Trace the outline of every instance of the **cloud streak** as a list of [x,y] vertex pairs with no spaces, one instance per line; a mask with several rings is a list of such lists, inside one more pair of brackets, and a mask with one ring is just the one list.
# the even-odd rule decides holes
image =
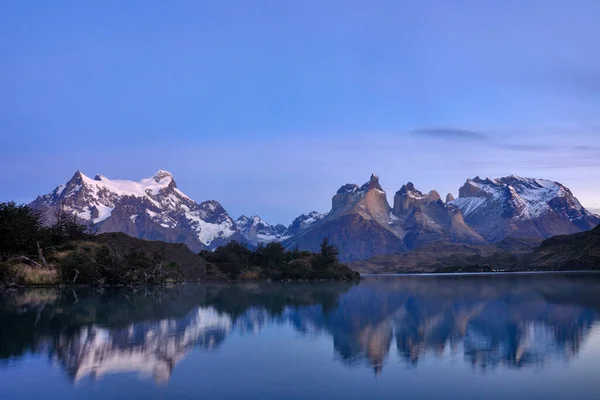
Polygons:
[[461,129],[451,128],[427,128],[425,129],[419,129],[408,132],[410,135],[421,138],[448,139],[468,140],[477,141],[488,141],[492,138],[484,133]]
[[452,140],[464,142],[471,142],[475,144],[481,144],[494,149],[500,149],[518,152],[538,152],[540,153],[562,151],[567,151],[579,154],[587,154],[600,152],[600,146],[579,145],[575,146],[560,146],[542,143],[507,143],[499,140],[489,134],[472,130],[452,128],[425,128],[413,130],[408,132],[409,135],[424,140]]

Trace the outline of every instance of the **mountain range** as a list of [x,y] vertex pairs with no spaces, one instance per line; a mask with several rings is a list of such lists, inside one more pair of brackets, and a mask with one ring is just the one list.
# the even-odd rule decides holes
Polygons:
[[600,223],[600,217],[585,209],[567,187],[554,181],[513,176],[496,179],[471,178],[460,188],[456,199],[449,193],[443,201],[438,191],[420,192],[410,181],[395,193],[391,207],[377,176],[373,174],[364,185],[344,184],[333,197],[331,209],[328,213],[311,212],[297,217],[289,226],[268,224],[258,216],[241,216],[235,221],[217,200],[209,200],[198,203],[187,196],[178,188],[172,174],[161,169],[153,176],[139,181],[113,180],[101,175],[91,178],[78,171],[72,178],[49,193],[35,199],[29,206],[42,212],[50,225],[60,213],[69,213],[99,232],[121,232],[143,239],[184,243],[194,251],[213,249],[234,239],[252,246],[279,240],[285,247],[317,251],[324,237],[339,248],[342,260],[358,260],[377,255],[405,252],[433,242],[445,242],[470,245],[482,245],[499,242],[507,238],[545,239],[557,235],[570,234],[589,230]]

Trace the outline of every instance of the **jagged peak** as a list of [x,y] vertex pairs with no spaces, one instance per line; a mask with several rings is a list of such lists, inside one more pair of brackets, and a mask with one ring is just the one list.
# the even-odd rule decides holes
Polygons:
[[236,220],[236,224],[239,225],[257,225],[261,224],[265,226],[270,226],[270,224],[269,224],[264,221],[263,221],[261,217],[257,215],[253,215],[250,217],[243,215]]
[[375,189],[383,192],[383,188],[381,186],[379,182],[379,178],[376,174],[371,174],[369,181],[362,185],[360,189],[362,191],[369,191]]
[[337,194],[350,194],[358,192],[362,194],[363,193],[375,189],[379,191],[385,192],[379,183],[379,178],[376,174],[372,174],[369,180],[361,186],[354,184],[348,183],[342,186],[338,189]]
[[96,174],[94,178],[95,181],[99,181],[108,180],[108,178],[101,174]]
[[408,182],[399,189],[395,194],[399,196],[403,196],[407,195],[411,197],[415,197],[419,198],[423,197],[423,193],[416,189],[413,183],[412,182]]
[[74,181],[82,180],[85,178],[87,178],[88,177],[79,170],[78,169],[70,180],[70,181]]
[[446,203],[450,203],[450,202],[455,200],[455,198],[452,193],[448,193],[446,196]]

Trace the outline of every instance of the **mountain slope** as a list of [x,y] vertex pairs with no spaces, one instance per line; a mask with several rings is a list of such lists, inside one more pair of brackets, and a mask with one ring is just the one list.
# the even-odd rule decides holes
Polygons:
[[479,272],[496,270],[507,271],[557,271],[600,270],[600,225],[592,230],[569,235],[556,236],[545,240],[540,244],[534,240],[507,238],[499,242],[483,245],[452,244],[445,242],[437,242],[425,245],[409,252],[376,256],[369,259],[356,261],[350,264],[351,268],[362,273],[400,273],[468,271]]
[[531,264],[531,268],[542,269],[565,270],[589,270],[600,269],[600,225],[590,231],[569,235],[563,235],[554,237],[546,240],[538,247],[534,253],[534,260]]

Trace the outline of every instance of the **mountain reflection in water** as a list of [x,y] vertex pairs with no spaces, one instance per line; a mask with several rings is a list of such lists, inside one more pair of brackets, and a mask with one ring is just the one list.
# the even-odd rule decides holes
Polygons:
[[394,277],[369,277],[356,286],[348,284],[270,284],[186,285],[170,288],[109,289],[100,292],[91,290],[55,289],[6,290],[0,293],[0,368],[31,353],[46,356],[66,371],[72,380],[129,372],[151,377],[158,382],[167,382],[180,361],[191,351],[210,351],[226,345],[232,335],[260,335],[262,330],[271,325],[289,325],[302,335],[330,338],[336,362],[349,366],[369,367],[379,374],[391,358],[397,358],[409,368],[418,368],[420,361],[429,358],[458,358],[478,369],[539,367],[554,362],[568,362],[576,356],[599,314],[600,275],[591,274]]

